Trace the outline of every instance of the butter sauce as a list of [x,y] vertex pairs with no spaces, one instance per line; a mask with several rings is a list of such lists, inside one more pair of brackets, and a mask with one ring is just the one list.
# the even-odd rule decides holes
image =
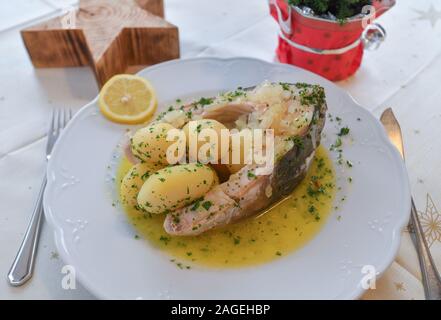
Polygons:
[[[335,173],[332,162],[323,146],[316,149],[316,154],[309,171],[305,178],[294,191],[291,197],[265,214],[248,218],[223,228],[212,230],[198,236],[186,237],[170,236],[163,229],[164,216],[145,214],[133,208],[124,208],[129,220],[138,234],[156,248],[169,254],[171,261],[176,263],[179,268],[189,268],[193,265],[201,265],[210,267],[221,268],[243,267],[265,263],[285,256],[300,248],[316,236],[326,222],[332,211],[336,191],[335,180]],[[124,158],[121,163],[117,176],[117,191],[122,178],[131,166],[128,160]]]

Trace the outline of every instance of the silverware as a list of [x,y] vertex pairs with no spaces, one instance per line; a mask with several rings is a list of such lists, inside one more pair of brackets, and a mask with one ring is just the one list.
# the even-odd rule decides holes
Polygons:
[[[27,282],[32,277],[33,269],[37,248],[43,211],[42,201],[45,187],[47,182],[45,173],[34,209],[30,221],[18,252],[8,273],[8,280],[11,286],[20,286]],[[46,149],[46,157],[48,161],[51,155],[52,149],[62,130],[66,125],[72,116],[71,110],[64,110],[62,109],[53,111],[50,127],[48,133],[48,137]]]
[[[409,224],[410,229],[414,235],[412,238],[418,254],[425,294],[427,300],[441,300],[441,279],[435,265],[425,238],[424,234],[413,199],[411,197],[411,218]],[[404,150],[400,125],[394,115],[391,108],[387,108],[382,114],[380,119],[392,143],[398,149],[404,161]]]

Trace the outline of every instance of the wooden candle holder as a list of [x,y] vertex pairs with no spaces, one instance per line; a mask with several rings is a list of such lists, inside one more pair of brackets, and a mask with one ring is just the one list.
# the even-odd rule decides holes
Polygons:
[[34,66],[38,68],[90,66],[93,70],[100,88],[112,75],[122,73],[131,73],[143,67],[179,57],[179,39],[177,27],[163,20],[164,13],[163,0],[80,0],[79,8],[64,15],[25,29],[21,31],[23,40]]

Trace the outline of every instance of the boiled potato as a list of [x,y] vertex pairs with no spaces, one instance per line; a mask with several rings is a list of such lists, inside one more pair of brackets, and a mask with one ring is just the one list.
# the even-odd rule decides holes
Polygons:
[[[207,137],[207,141],[197,141],[197,153],[205,144],[207,148],[204,153],[204,159],[197,159],[200,161],[206,163],[221,159],[222,152],[221,137],[221,129],[227,129],[223,124],[215,120],[209,119],[201,119],[199,120],[191,121],[193,128],[195,134],[200,135],[203,129],[212,129],[216,134],[217,138],[212,145],[207,143],[211,142]],[[189,146],[190,132],[190,121],[182,129],[186,136],[187,146]],[[210,147],[217,148],[217,157],[210,151]],[[229,140],[227,140],[225,154],[228,150]]]
[[136,207],[138,203],[137,202],[137,198],[139,191],[147,178],[156,171],[151,166],[146,163],[140,163],[133,166],[122,179],[120,189],[120,196],[122,204],[129,207]]
[[218,180],[215,171],[206,165],[195,163],[190,164],[183,164],[165,168],[158,171],[151,175],[145,182],[140,190],[137,198],[138,204],[141,208],[149,212],[158,214],[173,211],[183,207],[193,202],[207,193],[210,189]]
[[147,163],[157,166],[163,167],[168,164],[166,154],[167,149],[175,142],[173,141],[167,141],[167,134],[169,130],[174,129],[174,127],[167,123],[157,123],[138,130],[131,139],[131,146],[134,156]]
[[[227,166],[229,170],[232,174],[237,172],[247,164],[246,158],[252,157],[252,149],[253,141],[252,136],[242,135],[240,131],[235,133],[232,133],[230,137],[229,162]],[[233,152],[237,152],[239,153],[235,156],[239,158],[233,158]],[[249,148],[245,148],[248,146]],[[236,149],[239,148],[239,150]]]

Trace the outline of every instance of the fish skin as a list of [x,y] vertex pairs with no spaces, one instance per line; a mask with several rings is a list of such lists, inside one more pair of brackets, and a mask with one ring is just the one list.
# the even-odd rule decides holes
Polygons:
[[[308,160],[311,161],[315,153],[316,147],[320,145],[321,137],[321,132],[324,127],[326,119],[326,112],[327,108],[326,105],[321,108],[316,108],[313,119],[316,123],[311,125],[316,127],[313,131],[311,127],[308,133],[300,137],[300,141],[299,145],[294,145],[276,164],[273,173],[271,186],[273,191],[272,198],[272,202],[277,201],[293,192],[295,188],[304,178],[309,168]],[[312,135],[309,139],[308,135]]]
[[[325,125],[327,106],[324,98],[323,103],[314,105],[314,114],[307,131],[300,137],[296,144],[281,157],[275,164],[274,170],[270,175],[262,176],[257,176],[255,180],[247,181],[243,179],[247,171],[256,169],[256,165],[246,165],[237,173],[232,175],[229,180],[214,188],[208,192],[204,199],[211,199],[213,203],[218,199],[227,205],[216,211],[216,205],[205,213],[203,209],[192,210],[192,205],[188,206],[166,216],[164,223],[164,230],[171,235],[188,236],[195,236],[214,228],[221,227],[238,220],[260,212],[291,193],[303,179],[306,175],[317,147],[320,143],[321,133]],[[319,90],[324,96],[324,89],[314,85],[314,90]],[[239,183],[235,188],[227,185],[235,182]],[[266,194],[269,186],[271,190],[271,195]]]

